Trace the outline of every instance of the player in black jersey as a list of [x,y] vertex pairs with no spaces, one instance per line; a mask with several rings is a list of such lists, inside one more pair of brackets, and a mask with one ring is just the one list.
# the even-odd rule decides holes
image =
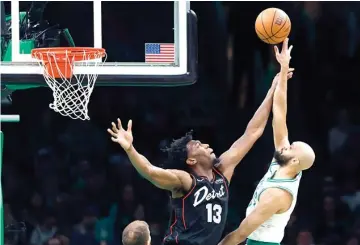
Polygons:
[[171,192],[172,216],[171,224],[164,239],[164,245],[178,244],[183,245],[214,245],[218,243],[224,230],[227,216],[229,195],[228,188],[235,168],[262,134],[266,125],[272,106],[272,99],[277,79],[276,77],[264,100],[249,123],[243,135],[225,152],[218,159],[209,145],[193,139],[190,133],[175,141],[166,149],[169,157],[168,165],[166,169],[153,166],[146,157],[137,152],[133,145],[132,126],[132,120],[129,121],[125,131],[119,118],[117,124],[112,123],[112,129],[108,129],[112,140],[120,145],[124,149],[133,165],[139,173],[157,187]]

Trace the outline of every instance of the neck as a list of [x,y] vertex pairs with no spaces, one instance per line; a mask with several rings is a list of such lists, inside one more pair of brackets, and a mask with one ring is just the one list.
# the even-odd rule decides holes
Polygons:
[[214,177],[212,168],[210,169],[205,170],[201,168],[197,168],[192,170],[196,173],[196,175],[200,176],[204,176],[205,177],[209,180],[213,180],[213,176]]
[[276,178],[281,179],[292,179],[296,177],[299,173],[299,172],[301,172],[296,169],[292,168],[280,167],[276,174],[275,173]]

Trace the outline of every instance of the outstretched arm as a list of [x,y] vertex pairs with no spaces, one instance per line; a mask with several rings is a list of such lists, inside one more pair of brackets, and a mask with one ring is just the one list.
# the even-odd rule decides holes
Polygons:
[[152,165],[145,156],[137,152],[135,148],[132,146],[126,152],[132,164],[140,175],[146,179],[159,188],[171,191],[182,188],[187,190],[190,189],[192,182],[191,176],[186,173],[182,171],[176,170],[169,170],[160,168]]
[[129,121],[127,130],[123,130],[120,119],[118,119],[118,126],[116,127],[115,123],[112,123],[112,129],[108,129],[108,131],[112,137],[112,141],[120,144],[127,154],[132,164],[136,169],[141,176],[148,180],[156,186],[160,188],[172,191],[176,189],[182,189],[186,190],[190,189],[192,183],[192,179],[190,175],[182,171],[174,170],[168,170],[157,167],[152,165],[146,157],[141,154],[137,152],[133,145],[132,126],[132,120]]
[[[223,153],[220,157],[221,164],[219,165],[219,169],[230,182],[233,173],[235,168],[249,151],[257,140],[261,137],[265,128],[270,112],[271,112],[274,92],[278,82],[279,78],[279,74],[277,74],[274,79],[271,87],[262,103],[248,124],[244,133],[239,139],[234,142],[230,149]],[[287,77],[291,78],[293,69],[289,69],[290,73],[285,74]]]
[[263,193],[260,197],[259,202],[254,210],[244,219],[236,230],[228,234],[218,245],[236,245],[246,240],[249,235],[253,232],[261,225],[275,214],[281,212],[288,210],[289,206],[289,202],[291,205],[292,198],[291,194],[284,190],[277,188],[270,188]]
[[288,38],[283,42],[281,54],[275,45],[275,50],[276,58],[281,65],[281,69],[279,77],[279,81],[277,86],[275,90],[273,102],[273,129],[275,149],[280,149],[286,146],[290,145],[288,138],[288,131],[286,122],[287,110],[287,74],[289,70],[289,63],[291,58],[290,54],[292,49],[292,45],[289,49],[288,47]]

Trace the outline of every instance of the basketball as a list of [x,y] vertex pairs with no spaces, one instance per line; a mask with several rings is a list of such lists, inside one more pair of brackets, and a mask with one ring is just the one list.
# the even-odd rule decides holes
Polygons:
[[269,8],[262,11],[258,16],[255,23],[255,29],[258,37],[264,42],[270,44],[276,44],[280,43],[289,36],[291,29],[291,22],[287,14],[283,10],[276,8]]

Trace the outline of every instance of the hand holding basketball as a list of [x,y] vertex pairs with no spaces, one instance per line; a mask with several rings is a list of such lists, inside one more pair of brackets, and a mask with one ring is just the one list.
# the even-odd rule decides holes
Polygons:
[[132,127],[132,120],[129,120],[127,127],[127,130],[126,130],[122,127],[121,120],[119,119],[117,119],[118,124],[116,127],[116,125],[113,121],[112,124],[112,129],[107,129],[107,130],[112,137],[111,138],[112,141],[117,143],[121,145],[121,146],[125,151],[129,150],[133,142]]
[[293,47],[294,46],[290,46],[290,48],[288,48],[288,43],[289,39],[287,38],[283,41],[282,50],[280,54],[279,50],[277,46],[274,46],[275,53],[277,61],[278,61],[282,68],[283,67],[287,67],[288,69],[290,61],[291,57],[291,51]]

